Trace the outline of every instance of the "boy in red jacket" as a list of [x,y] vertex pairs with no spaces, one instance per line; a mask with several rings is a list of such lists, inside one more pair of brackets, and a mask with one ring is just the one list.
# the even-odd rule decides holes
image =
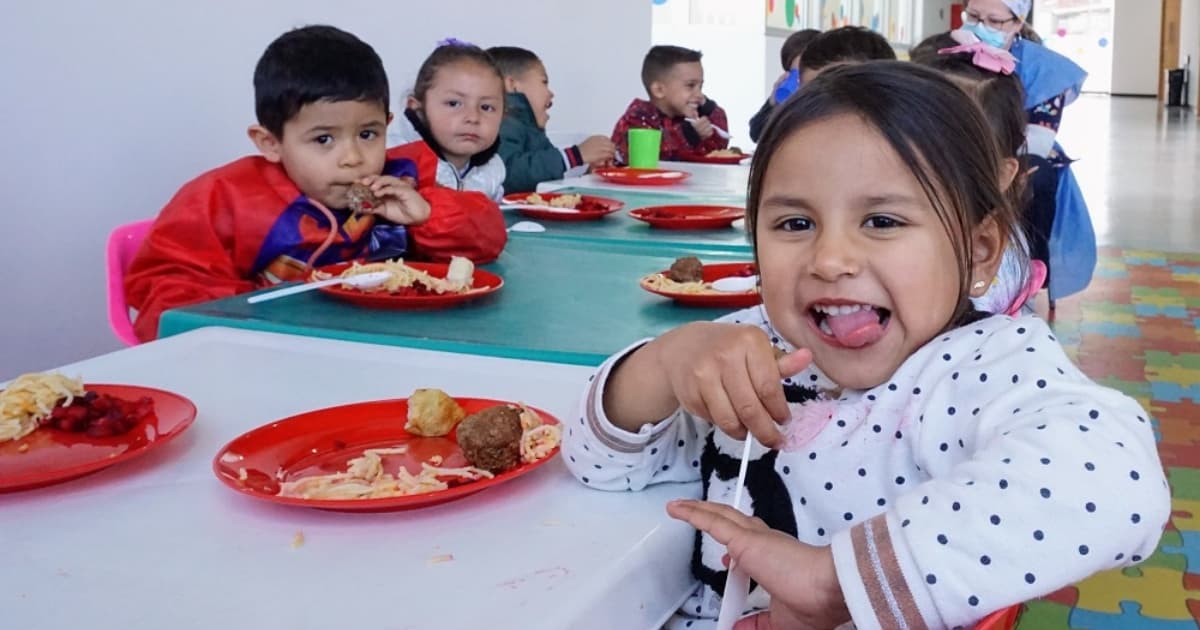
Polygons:
[[[244,157],[206,173],[184,185],[162,211],[130,267],[124,283],[128,302],[137,312],[134,328],[140,340],[155,338],[160,314],[168,309],[247,292],[280,281],[302,279],[309,268],[367,255],[373,258],[395,256],[442,260],[458,254],[482,263],[496,258],[506,242],[505,226],[497,205],[482,196],[449,195],[435,184],[436,166],[414,157],[409,146],[386,150],[385,131],[390,120],[388,83],[381,59],[370,46],[348,33],[329,26],[308,26],[285,33],[267,47],[254,72],[257,123],[247,131],[261,155]],[[355,212],[350,209],[352,184],[368,186],[378,201]]]
[[641,128],[662,129],[660,158],[667,160],[679,159],[727,148],[728,140],[717,133],[714,127],[728,129],[726,114],[714,101],[707,99],[702,92],[703,82],[702,52],[677,46],[659,45],[651,48],[643,60],[642,80],[650,100],[634,99],[615,126],[612,137],[619,156],[628,157],[628,130]]

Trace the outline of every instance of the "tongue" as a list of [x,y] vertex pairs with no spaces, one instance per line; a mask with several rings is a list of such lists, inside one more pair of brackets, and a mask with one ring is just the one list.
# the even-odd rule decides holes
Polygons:
[[834,336],[842,345],[853,348],[859,348],[878,341],[884,334],[884,327],[880,324],[878,312],[873,309],[863,309],[846,315],[827,316],[826,321]]

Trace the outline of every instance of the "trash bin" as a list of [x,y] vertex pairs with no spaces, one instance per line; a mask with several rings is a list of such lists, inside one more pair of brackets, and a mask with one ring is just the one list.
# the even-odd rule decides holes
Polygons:
[[1186,82],[1186,69],[1181,68],[1167,70],[1167,106],[1172,107],[1178,107],[1183,106],[1184,90]]

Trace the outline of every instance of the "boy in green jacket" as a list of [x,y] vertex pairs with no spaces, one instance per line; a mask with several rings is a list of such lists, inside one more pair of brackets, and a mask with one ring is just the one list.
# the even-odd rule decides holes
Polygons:
[[505,163],[507,172],[504,187],[506,193],[532,192],[540,182],[562,179],[569,171],[585,172],[588,167],[604,165],[614,160],[615,148],[609,137],[599,135],[591,136],[579,144],[560,149],[552,144],[546,135],[545,127],[554,95],[549,88],[546,70],[539,58],[531,51],[517,47],[491,47],[488,52],[501,70],[504,77],[506,92],[505,114],[501,125],[499,154]]

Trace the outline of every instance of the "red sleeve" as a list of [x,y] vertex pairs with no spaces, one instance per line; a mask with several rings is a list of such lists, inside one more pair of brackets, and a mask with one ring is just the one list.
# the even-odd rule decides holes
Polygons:
[[168,309],[230,296],[252,290],[256,287],[237,267],[233,258],[234,246],[232,213],[228,204],[222,203],[221,194],[211,177],[203,176],[184,186],[162,210],[134,259],[125,278],[125,290],[128,304],[139,312],[133,327],[137,336],[142,341],[152,340],[157,336],[160,314]]
[[[729,144],[729,140],[715,132],[706,139],[703,139],[698,149],[702,155],[712,151],[728,148]],[[728,131],[728,123],[726,113],[721,107],[717,106],[709,115],[710,122],[715,126]]]
[[632,126],[634,119],[631,113],[631,109],[627,109],[626,111],[617,122],[614,128],[611,139],[615,146],[617,153],[622,159],[622,161],[628,162],[628,131]]
[[416,162],[418,175],[417,190],[431,206],[431,216],[424,224],[408,226],[413,257],[433,261],[446,261],[452,256],[466,257],[477,263],[485,263],[497,259],[508,240],[503,216],[497,204],[482,193],[473,191],[458,191],[438,185],[436,179],[438,159],[423,141],[391,148],[388,152],[388,158],[406,157]]

